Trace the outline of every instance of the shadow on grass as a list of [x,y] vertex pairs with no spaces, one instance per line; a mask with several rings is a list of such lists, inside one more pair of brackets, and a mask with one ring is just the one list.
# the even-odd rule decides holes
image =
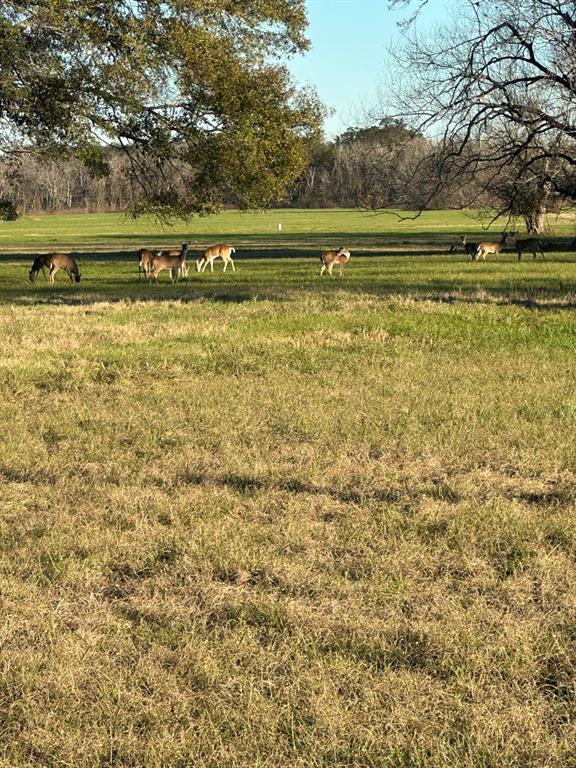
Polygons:
[[0,304],[25,306],[44,305],[88,305],[103,302],[195,302],[204,300],[238,304],[251,301],[287,302],[306,292],[320,296],[332,295],[367,296],[384,298],[403,296],[415,300],[435,301],[442,303],[493,304],[552,310],[576,308],[576,277],[569,272],[549,271],[549,265],[574,262],[572,255],[564,254],[546,262],[517,263],[514,255],[509,253],[500,262],[474,263],[466,261],[462,254],[449,255],[445,252],[393,250],[361,254],[348,265],[343,279],[318,276],[318,252],[311,254],[308,248],[293,247],[259,250],[242,249],[236,256],[237,271],[223,273],[221,264],[217,263],[214,272],[194,273],[194,259],[189,259],[190,277],[172,286],[165,272],[153,286],[138,276],[135,252],[109,251],[96,254],[75,252],[83,276],[81,284],[70,283],[65,275],[59,274],[53,287],[40,275],[33,286],[27,280],[32,255],[4,254],[0,256],[4,278],[0,285]]
[[[318,262],[321,251],[330,245],[329,241],[324,245],[314,245],[308,246],[300,244],[283,245],[263,243],[256,246],[237,246],[234,261],[305,259]],[[443,255],[450,256],[449,246],[441,245],[433,248],[429,243],[425,246],[419,245],[417,241],[402,241],[395,244],[383,245],[365,250],[359,249],[352,251],[352,256],[375,257],[397,257],[410,256],[437,257]],[[93,263],[133,263],[137,275],[137,248],[130,250],[95,250],[59,249],[74,256],[81,268]],[[46,248],[42,251],[26,253],[13,251],[0,253],[0,264],[20,263],[29,269],[37,253],[56,252]],[[192,266],[203,253],[203,249],[191,247],[188,253],[188,263]],[[216,262],[219,266],[223,262]]]
[[[240,495],[250,495],[262,492],[277,491],[300,495],[327,496],[343,503],[360,504],[372,501],[390,503],[400,503],[405,501],[407,496],[406,489],[386,488],[362,491],[352,488],[336,488],[332,486],[326,487],[304,482],[296,478],[278,479],[266,478],[230,473],[218,475],[185,472],[177,479],[180,484],[216,486],[232,490]],[[457,493],[443,482],[435,483],[426,488],[426,493],[436,498],[455,503],[461,499]]]

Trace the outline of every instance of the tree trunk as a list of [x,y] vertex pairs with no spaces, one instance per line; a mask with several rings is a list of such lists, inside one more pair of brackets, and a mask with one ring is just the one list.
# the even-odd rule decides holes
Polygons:
[[526,226],[528,233],[532,233],[541,235],[549,231],[547,219],[547,211],[545,206],[541,205],[538,209],[524,216]]

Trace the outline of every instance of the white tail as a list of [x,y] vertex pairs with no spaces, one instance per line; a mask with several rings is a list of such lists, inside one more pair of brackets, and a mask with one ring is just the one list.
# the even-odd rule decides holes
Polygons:
[[68,274],[72,282],[80,282],[81,277],[76,262],[73,257],[63,253],[54,253],[50,255],[50,264],[49,279],[51,284],[54,284],[55,275],[60,269],[64,269]]
[[327,269],[329,274],[332,275],[332,271],[334,264],[338,264],[341,278],[343,275],[343,268],[350,258],[350,252],[342,246],[337,250],[332,250],[323,252],[320,257],[321,266],[320,271],[320,276],[322,276]]
[[510,233],[502,233],[500,242],[488,241],[479,243],[476,253],[476,261],[479,257],[486,261],[486,255],[490,254],[494,254],[495,258],[498,259],[500,253],[506,244],[509,237],[512,237],[517,233],[514,232]]
[[525,251],[533,254],[533,258],[536,259],[536,253],[538,252],[542,255],[542,259],[545,259],[541,241],[535,237],[522,239],[516,239],[516,246],[518,257],[518,261],[520,261],[523,253]]
[[224,265],[223,271],[225,272],[228,265],[230,263],[234,272],[235,270],[234,262],[231,256],[232,253],[235,253],[235,249],[229,245],[225,244],[219,244],[208,247],[196,263],[196,272],[203,272],[208,264],[210,264],[211,273],[213,270],[213,262],[218,258],[222,258]]
[[165,269],[170,271],[171,279],[173,283],[179,278],[187,275],[186,258],[188,250],[188,243],[183,243],[180,250],[170,250],[165,252],[161,251],[153,256],[150,265],[148,276],[150,280],[153,278],[157,280],[158,274]]

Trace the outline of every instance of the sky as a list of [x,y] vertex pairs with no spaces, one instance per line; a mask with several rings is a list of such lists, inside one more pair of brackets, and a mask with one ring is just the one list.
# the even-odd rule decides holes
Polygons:
[[[397,23],[408,14],[390,11],[388,0],[306,0],[309,21],[308,36],[311,42],[311,50],[304,56],[296,57],[287,63],[296,83],[300,85],[314,84],[323,103],[336,111],[325,123],[326,138],[330,139],[352,126],[359,126],[366,123],[366,112],[376,104],[379,84],[383,83],[385,66],[389,66],[388,47],[399,36]],[[445,0],[428,0],[427,6],[423,9],[419,23],[420,28],[442,20],[446,12]]]

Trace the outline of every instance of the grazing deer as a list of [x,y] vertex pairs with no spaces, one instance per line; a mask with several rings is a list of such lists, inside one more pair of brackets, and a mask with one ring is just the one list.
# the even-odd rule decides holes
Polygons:
[[332,275],[332,271],[334,264],[338,264],[341,278],[343,275],[343,268],[350,258],[350,252],[342,246],[337,250],[331,250],[323,252],[320,257],[321,266],[320,271],[320,275],[321,277],[328,268],[328,274]]
[[149,279],[155,278],[157,280],[158,275],[162,270],[166,269],[170,271],[172,283],[187,273],[185,261],[188,250],[188,243],[183,243],[180,250],[173,250],[165,252],[160,252],[152,256],[151,263],[148,274]]
[[139,278],[141,278],[142,274],[147,278],[151,267],[152,260],[154,256],[153,252],[145,248],[141,248],[138,253],[138,262],[139,260],[138,270]]
[[501,251],[506,244],[509,237],[513,237],[515,233],[502,233],[500,242],[487,241],[479,243],[476,253],[476,261],[481,257],[485,261],[488,254],[494,254],[495,258],[497,259]]
[[50,270],[51,262],[51,258],[52,254],[43,254],[36,257],[31,268],[29,272],[29,279],[30,283],[34,283],[39,272],[41,270],[46,280],[46,269]]
[[231,253],[235,253],[235,249],[229,245],[225,244],[217,244],[207,248],[201,257],[196,261],[196,272],[203,272],[208,264],[210,264],[211,272],[213,272],[213,263],[218,258],[222,258],[224,265],[223,271],[225,272],[228,265],[230,263],[234,272],[235,270],[234,262],[231,256]]
[[524,251],[532,253],[535,260],[537,251],[542,255],[542,259],[545,259],[541,241],[535,237],[531,238],[521,239],[516,239],[516,247],[518,255],[518,261],[521,261],[522,254]]
[[68,274],[72,282],[80,282],[81,276],[76,263],[75,259],[67,254],[61,253],[50,254],[50,264],[49,279],[51,284],[54,284],[55,275],[60,269],[64,269]]
[[467,241],[467,236],[463,235],[461,238],[461,242],[464,247],[464,249],[467,259],[475,261],[477,257],[477,253],[479,245],[478,243],[470,242]]

